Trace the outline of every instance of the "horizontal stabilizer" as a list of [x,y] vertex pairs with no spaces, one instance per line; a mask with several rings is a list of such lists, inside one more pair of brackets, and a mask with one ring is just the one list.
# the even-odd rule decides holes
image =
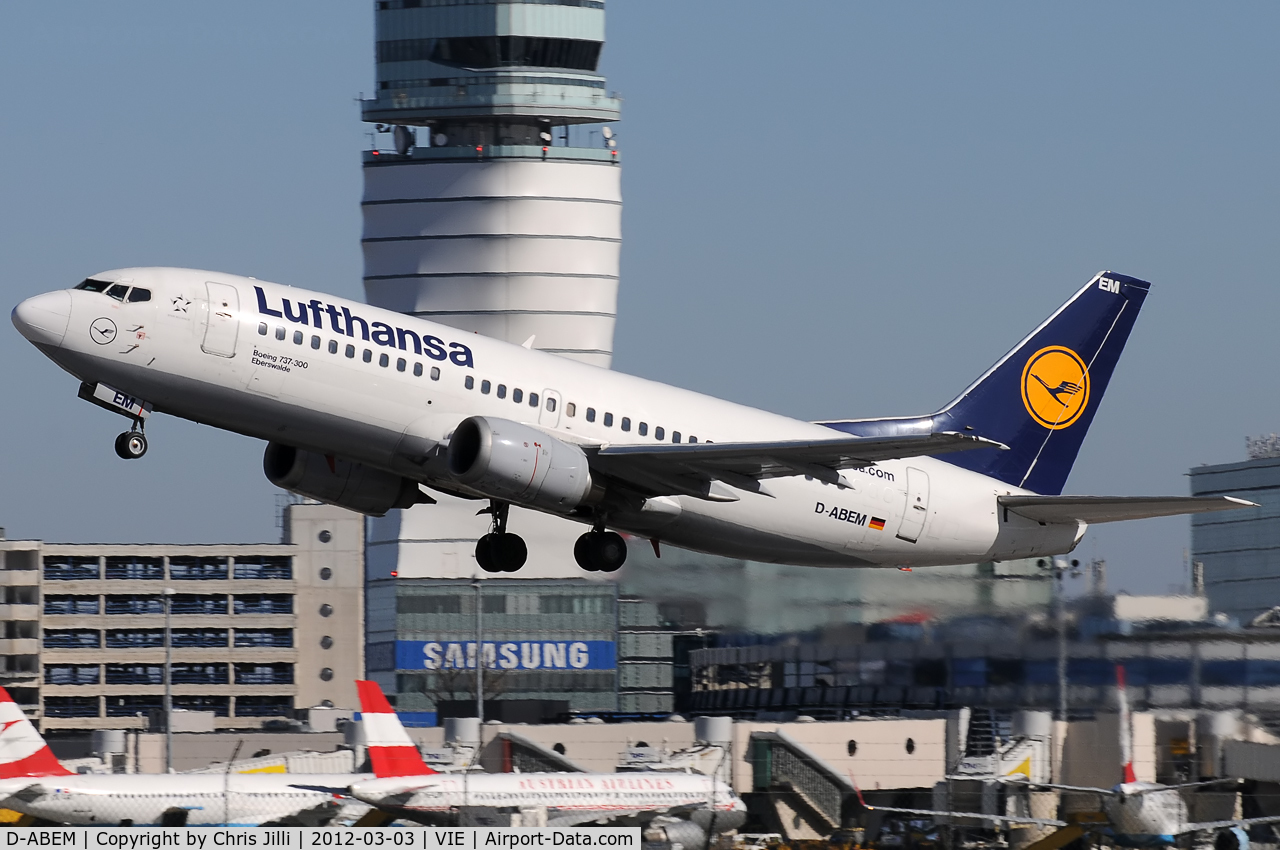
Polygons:
[[1009,495],[998,497],[999,504],[1008,510],[1035,521],[1053,523],[1083,522],[1092,524],[1257,507],[1256,503],[1228,496],[1216,497],[1049,496],[1033,495]]

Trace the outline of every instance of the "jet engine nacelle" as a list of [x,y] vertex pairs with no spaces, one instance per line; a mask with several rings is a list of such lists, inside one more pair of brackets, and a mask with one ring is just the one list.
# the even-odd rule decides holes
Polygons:
[[368,515],[382,516],[392,508],[405,508],[429,500],[412,480],[361,464],[273,442],[269,443],[264,454],[263,467],[267,478],[276,486],[294,493]]
[[477,416],[461,421],[449,441],[447,461],[449,472],[459,483],[490,498],[567,513],[586,501],[593,490],[588,461],[582,449],[510,420]]

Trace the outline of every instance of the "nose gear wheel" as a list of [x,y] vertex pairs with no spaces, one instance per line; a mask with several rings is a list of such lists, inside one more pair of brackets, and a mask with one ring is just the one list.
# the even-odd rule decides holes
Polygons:
[[140,458],[146,454],[148,446],[146,436],[140,431],[132,430],[118,435],[114,445],[116,453],[120,458],[128,460]]

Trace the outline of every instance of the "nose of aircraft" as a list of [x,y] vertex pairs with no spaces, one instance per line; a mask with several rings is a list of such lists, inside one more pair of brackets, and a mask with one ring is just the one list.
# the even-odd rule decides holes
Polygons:
[[37,295],[22,302],[12,310],[12,322],[22,335],[33,343],[57,346],[62,343],[68,326],[71,309],[71,295],[64,290]]

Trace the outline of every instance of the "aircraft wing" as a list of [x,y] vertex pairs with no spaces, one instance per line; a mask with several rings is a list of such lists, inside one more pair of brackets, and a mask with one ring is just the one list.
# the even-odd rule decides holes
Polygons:
[[328,793],[333,795],[346,797],[350,796],[350,786],[339,786],[319,785],[291,783],[288,787],[297,789],[314,791],[322,793]]
[[654,495],[689,495],[715,501],[735,501],[738,497],[716,483],[722,482],[736,488],[771,495],[759,482],[769,478],[805,475],[843,486],[851,486],[839,470],[866,467],[881,461],[986,448],[1007,449],[1003,444],[975,436],[952,432],[886,437],[843,437],[836,439],[717,443],[695,443],[607,446],[593,452],[591,465],[603,473],[622,480]]
[[1228,496],[1214,497],[1051,496],[1031,495],[1008,495],[998,497],[999,504],[1008,510],[1035,521],[1053,523],[1085,522],[1090,524],[1237,509],[1258,506],[1253,502]]
[[556,810],[554,814],[548,813],[547,826],[552,827],[569,827],[599,821],[609,821],[622,818],[632,818],[655,813],[652,809],[636,808],[634,809],[572,809]]
[[19,788],[15,788],[0,795],[0,803],[13,799],[28,803],[47,795],[48,791],[40,782],[35,782]]
[[1016,823],[1024,823],[1045,826],[1063,827],[1069,825],[1065,821],[1027,817],[994,815],[979,813],[902,808],[870,805],[864,804],[866,809],[870,811],[891,812],[926,816],[974,819],[993,822]]
[[[1029,782],[1024,779],[1004,779],[996,780],[1008,785],[1012,785],[1023,788],[1045,789],[1066,791],[1095,793],[1103,795],[1114,796],[1117,792],[1112,788],[1107,788],[1087,786],[1079,786],[1049,783]],[[949,776],[948,779],[975,779],[971,776]]]
[[1231,828],[1236,827],[1246,829],[1253,826],[1276,823],[1280,822],[1280,814],[1253,818],[1215,821],[1183,824],[1179,829],[1177,834],[1184,834],[1190,832]]

